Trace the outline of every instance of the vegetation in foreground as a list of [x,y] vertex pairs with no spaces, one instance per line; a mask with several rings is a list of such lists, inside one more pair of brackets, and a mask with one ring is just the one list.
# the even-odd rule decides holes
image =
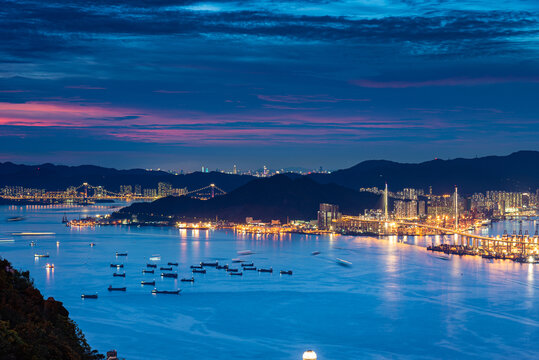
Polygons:
[[77,325],[69,318],[69,314],[62,304],[52,298],[45,300],[39,290],[34,287],[28,271],[22,272],[15,270],[7,260],[0,259],[0,358],[4,360],[35,360],[44,359],[89,360],[104,359],[102,355],[91,349]]

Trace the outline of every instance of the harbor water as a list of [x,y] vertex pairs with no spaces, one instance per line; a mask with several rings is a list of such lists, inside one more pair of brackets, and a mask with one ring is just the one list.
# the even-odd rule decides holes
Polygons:
[[[268,235],[241,234],[228,230],[182,230],[164,227],[109,226],[92,228],[70,228],[61,223],[64,213],[70,218],[109,213],[112,205],[82,207],[52,206],[0,206],[0,255],[19,269],[28,270],[43,295],[63,302],[92,347],[103,353],[114,348],[126,360],[159,359],[240,359],[297,360],[306,349],[313,349],[321,360],[328,359],[535,359],[539,354],[539,266],[465,256],[443,260],[424,248],[428,243],[452,240],[438,237],[379,238],[344,236],[318,236],[294,234]],[[209,267],[206,274],[192,274],[189,266],[206,260],[241,268],[240,264],[231,262],[236,258],[242,258],[258,267],[273,268],[273,274],[245,270],[242,276],[231,276],[224,271]],[[535,221],[497,223],[476,231],[492,235],[521,229],[535,233]],[[162,278],[159,268],[178,261],[178,279]],[[151,294],[152,286],[141,286],[142,280],[155,281],[157,290],[182,290],[181,295]],[[13,236],[21,232],[53,232],[42,236]],[[148,263],[158,264],[154,274],[142,274]],[[107,291],[109,285],[128,288],[125,292]],[[97,294],[99,299],[81,299],[81,294]],[[195,283],[180,282],[181,278],[194,276]],[[338,264],[337,258],[351,262],[351,267]],[[280,275],[279,270],[292,270],[294,275]],[[125,278],[111,276],[115,271],[127,274]],[[110,263],[125,265],[122,269],[111,268]],[[5,221],[18,216],[25,217],[22,221]],[[127,252],[127,256],[115,257],[116,252]],[[48,258],[37,258],[35,254],[49,254]],[[251,255],[237,255],[249,250]]]

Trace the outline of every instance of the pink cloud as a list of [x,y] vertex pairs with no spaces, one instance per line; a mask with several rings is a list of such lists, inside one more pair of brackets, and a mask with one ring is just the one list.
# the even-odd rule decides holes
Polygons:
[[353,80],[349,83],[362,87],[371,88],[390,88],[394,89],[411,88],[423,87],[446,86],[469,86],[484,85],[523,82],[522,83],[539,83],[539,78],[535,77],[481,77],[477,78],[457,77],[455,78],[450,78],[420,81],[379,81],[363,79]]

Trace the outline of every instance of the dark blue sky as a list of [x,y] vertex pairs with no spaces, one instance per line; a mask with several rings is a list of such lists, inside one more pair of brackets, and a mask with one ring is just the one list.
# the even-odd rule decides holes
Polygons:
[[228,169],[234,164],[241,168],[297,166],[335,168],[347,167],[365,159],[381,158],[412,162],[438,158],[507,153],[522,149],[539,150],[539,1],[531,0],[488,1],[484,0],[452,1],[405,0],[353,1],[214,1],[139,0],[3,1],[0,12],[0,160],[30,163],[50,162],[70,164],[89,163],[108,166],[199,169],[201,165]]

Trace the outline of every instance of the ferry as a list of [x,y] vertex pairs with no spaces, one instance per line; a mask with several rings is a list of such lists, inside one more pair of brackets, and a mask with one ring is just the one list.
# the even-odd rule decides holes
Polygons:
[[292,270],[288,270],[288,271],[281,270],[280,273],[282,275],[291,275],[293,274]]
[[173,266],[178,266],[178,263],[176,262],[168,262],[168,264],[166,265]]
[[18,232],[10,234],[13,236],[48,236],[55,235],[55,233],[53,232]]
[[262,268],[258,269],[258,272],[271,273],[273,273],[273,269],[271,268],[267,269]]
[[98,297],[98,295],[96,294],[82,294],[81,297],[83,299],[97,299]]
[[116,267],[117,268],[122,268],[125,266],[122,264],[112,264],[111,262],[110,267],[112,268]]
[[151,285],[155,286],[155,281],[141,281],[141,285]]
[[123,256],[127,256],[128,255],[126,251],[126,253],[122,253],[116,252],[116,257]]
[[34,254],[34,257],[37,258],[48,258],[51,256],[47,253],[48,254],[36,254],[38,253]]
[[124,278],[126,277],[126,273],[113,273],[113,277],[124,277]]
[[152,292],[152,294],[176,294],[176,295],[180,293],[181,291],[182,290],[169,291],[153,289]]
[[195,280],[193,276],[192,278],[182,278],[181,281],[184,282],[193,282],[193,284]]
[[352,263],[349,261],[343,259],[337,258],[336,260],[337,264],[343,266],[347,267],[352,266]]
[[154,274],[154,270],[142,270],[143,275],[144,274],[148,273],[150,274]]
[[160,270],[163,271],[172,271],[172,267],[160,267]]
[[243,276],[242,275],[244,274],[241,272],[230,272],[229,275]]
[[111,284],[108,288],[108,291],[126,291],[126,287],[117,287],[119,288],[112,287],[112,286]]
[[204,269],[194,269],[193,268],[192,273],[197,273],[206,274],[206,270]]
[[25,219],[26,218],[18,216],[16,217],[10,217],[6,220],[9,222],[12,222],[21,221]]
[[162,277],[173,278],[177,278],[178,276],[178,274],[174,273],[162,273],[161,275]]

